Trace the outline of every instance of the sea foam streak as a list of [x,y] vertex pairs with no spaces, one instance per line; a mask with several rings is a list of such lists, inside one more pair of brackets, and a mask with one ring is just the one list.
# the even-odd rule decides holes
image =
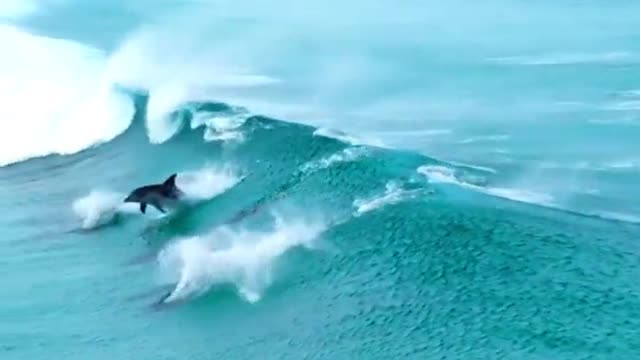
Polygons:
[[176,284],[175,288],[163,302],[171,302],[201,295],[215,285],[232,284],[243,298],[250,302],[259,301],[264,291],[273,281],[276,262],[288,251],[297,247],[312,248],[312,242],[324,228],[323,222],[285,219],[275,214],[275,226],[271,229],[263,230],[234,229],[224,226],[220,227],[205,235],[178,239],[166,247],[158,256],[158,260],[163,280]]
[[457,173],[455,169],[449,167],[436,165],[426,165],[418,168],[417,172],[427,177],[431,182],[453,184],[465,188],[491,195],[516,201],[548,206],[553,206],[554,199],[551,195],[520,189],[509,188],[487,187],[476,184],[460,177]]
[[356,207],[355,216],[359,216],[363,214],[383,207],[387,205],[394,204],[416,196],[421,189],[404,189],[398,181],[389,181],[386,185],[384,194],[366,198],[357,199],[352,203]]
[[340,151],[329,156],[324,157],[318,160],[310,161],[301,166],[301,171],[310,173],[319,170],[327,168],[333,165],[338,163],[355,161],[356,160],[367,155],[369,151],[366,147],[349,147]]
[[[82,229],[91,229],[108,224],[119,214],[139,214],[139,205],[134,203],[123,203],[126,193],[106,190],[93,190],[87,195],[75,200],[72,205],[73,212],[82,219]],[[195,203],[212,199],[236,185],[242,178],[230,168],[219,167],[208,164],[199,169],[180,173],[176,178],[176,185],[183,191],[185,196],[184,200],[189,203]]]

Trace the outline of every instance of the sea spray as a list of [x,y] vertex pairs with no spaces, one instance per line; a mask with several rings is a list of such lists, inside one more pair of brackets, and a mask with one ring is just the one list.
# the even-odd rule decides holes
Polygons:
[[260,300],[264,291],[274,280],[274,269],[278,260],[288,251],[297,247],[312,248],[312,242],[325,227],[322,221],[294,218],[284,218],[279,215],[274,215],[275,221],[273,228],[262,230],[221,226],[204,235],[177,239],[162,250],[158,257],[161,276],[165,282],[175,283],[175,288],[164,301],[170,302],[201,295],[215,285],[232,284],[246,301],[255,302]]

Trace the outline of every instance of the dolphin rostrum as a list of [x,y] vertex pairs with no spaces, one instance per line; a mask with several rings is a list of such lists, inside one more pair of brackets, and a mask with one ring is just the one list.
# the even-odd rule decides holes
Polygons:
[[184,193],[176,186],[175,181],[177,174],[173,174],[161,184],[153,184],[137,188],[130,193],[124,200],[124,202],[140,203],[140,212],[145,213],[147,204],[151,205],[163,213],[167,213],[166,212],[162,205],[174,202],[180,198]]

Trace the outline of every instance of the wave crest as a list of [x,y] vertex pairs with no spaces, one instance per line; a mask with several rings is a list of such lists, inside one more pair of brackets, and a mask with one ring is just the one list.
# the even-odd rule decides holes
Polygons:
[[133,102],[128,96],[114,92],[109,78],[103,76],[106,65],[106,55],[96,49],[70,41],[36,36],[6,25],[0,25],[0,42],[4,52],[0,60],[0,97],[2,101],[0,116],[3,120],[3,125],[0,129],[0,167],[30,158],[52,154],[71,154],[101,142],[109,141],[127,129],[132,120],[134,112]]

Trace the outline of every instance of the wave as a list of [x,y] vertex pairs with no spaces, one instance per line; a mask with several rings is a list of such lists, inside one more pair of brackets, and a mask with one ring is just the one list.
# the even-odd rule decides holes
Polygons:
[[175,284],[175,287],[163,301],[168,303],[198,296],[208,291],[212,286],[230,284],[236,287],[237,291],[246,301],[253,302],[259,301],[267,287],[273,283],[275,274],[274,268],[285,253],[297,247],[313,248],[312,242],[325,227],[324,222],[284,218],[274,213],[275,223],[272,229],[266,230],[234,229],[227,226],[218,227],[206,235],[177,239],[162,250],[158,256],[161,278],[163,282]]
[[[178,173],[175,184],[185,193],[184,202],[192,204],[212,199],[238,184],[244,177],[238,175],[238,172],[230,167],[223,167],[207,164],[199,169]],[[138,204],[122,202],[127,193],[101,189],[94,189],[88,194],[75,200],[71,205],[75,215],[82,219],[82,228],[87,230],[106,225],[115,220],[118,215],[139,214]]]
[[3,49],[3,55],[0,59],[0,97],[2,101],[0,112],[3,123],[0,133],[0,167],[30,158],[52,154],[71,154],[96,144],[109,141],[126,130],[130,124],[134,113],[133,103],[128,96],[113,91],[111,80],[102,75],[107,65],[106,55],[97,49],[66,40],[53,39],[34,35],[10,26],[0,25],[0,43]]

